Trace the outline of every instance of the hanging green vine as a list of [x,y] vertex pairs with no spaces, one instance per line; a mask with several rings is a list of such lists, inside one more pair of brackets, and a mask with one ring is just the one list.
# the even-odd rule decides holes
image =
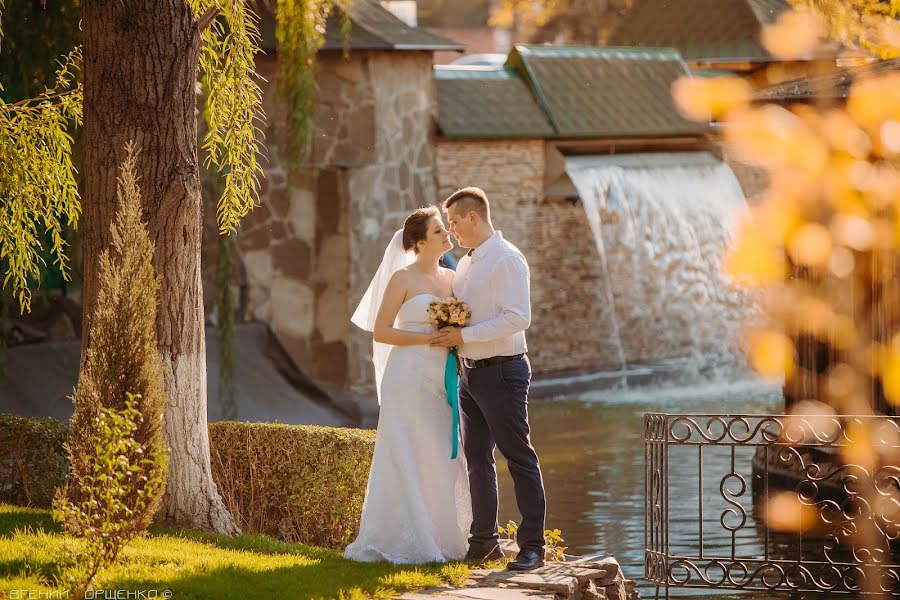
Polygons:
[[[199,65],[208,92],[206,109],[209,114],[209,126],[202,146],[208,153],[207,166],[213,166],[225,176],[224,192],[217,205],[217,216],[221,234],[235,232],[240,219],[252,209],[258,196],[258,175],[263,172],[257,160],[264,135],[257,125],[263,117],[260,89],[255,80],[255,56],[259,51],[258,17],[243,0],[188,0],[202,27],[203,46]],[[288,163],[294,170],[311,156],[316,95],[316,53],[325,42],[325,23],[335,7],[340,7],[343,37],[349,39],[350,22],[348,12],[350,0],[279,0],[275,3],[276,29],[279,57],[278,88],[288,107]]]
[[188,0],[202,27],[202,46],[200,58],[200,71],[207,94],[205,111],[208,115],[208,126],[202,148],[207,151],[206,166],[211,166],[226,179],[222,194],[217,203],[217,221],[222,235],[235,232],[240,221],[255,205],[258,194],[258,176],[262,171],[258,159],[263,135],[257,124],[263,117],[260,89],[255,80],[255,56],[259,49],[258,16],[241,0]]
[[218,345],[219,373],[219,388],[223,420],[237,420],[238,416],[236,397],[236,378],[234,301],[231,285],[231,236],[219,235],[216,271],[217,305],[216,312],[217,316],[216,329]]
[[347,53],[351,24],[349,16],[350,0],[278,0],[276,10],[276,38],[278,45],[278,88],[287,105],[287,119],[289,132],[287,154],[289,167],[295,170],[307,164],[311,158],[314,146],[314,122],[317,93],[316,77],[317,73],[316,56],[325,41],[326,22],[333,11],[337,8],[340,16],[345,57]]

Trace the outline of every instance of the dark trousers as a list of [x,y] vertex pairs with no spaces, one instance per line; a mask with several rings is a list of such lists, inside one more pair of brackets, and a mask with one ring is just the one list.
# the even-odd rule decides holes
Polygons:
[[498,490],[494,454],[495,447],[499,449],[508,462],[508,467],[513,480],[517,504],[523,520],[518,528],[517,541],[521,549],[529,548],[543,554],[544,547],[545,496],[538,458],[530,441],[530,430],[527,413],[527,396],[531,375],[530,365],[526,357],[470,370],[463,365],[459,391],[463,445],[468,467],[468,472],[473,508],[473,519],[469,541],[470,546],[489,549],[498,542]]

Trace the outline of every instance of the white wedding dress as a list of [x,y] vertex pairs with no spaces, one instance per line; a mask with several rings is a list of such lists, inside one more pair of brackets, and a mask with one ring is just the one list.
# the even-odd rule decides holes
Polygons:
[[[391,346],[384,368],[380,390],[381,405],[374,454],[363,507],[359,535],[345,550],[345,558],[358,561],[388,561],[394,563],[441,562],[463,558],[467,549],[467,539],[472,517],[466,466],[461,446],[456,459],[452,459],[452,415],[445,390],[444,373],[448,350],[425,345]],[[427,309],[434,295],[420,294],[407,300],[399,310],[395,325],[399,329],[424,332],[434,331],[434,326],[427,321]]]

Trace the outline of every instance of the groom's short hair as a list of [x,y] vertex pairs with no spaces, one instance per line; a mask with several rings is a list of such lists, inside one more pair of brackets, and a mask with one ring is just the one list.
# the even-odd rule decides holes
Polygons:
[[449,196],[443,203],[443,207],[445,211],[449,211],[450,207],[456,205],[458,213],[467,214],[471,211],[475,211],[483,220],[490,221],[490,211],[488,199],[484,191],[477,187],[466,187],[458,190]]

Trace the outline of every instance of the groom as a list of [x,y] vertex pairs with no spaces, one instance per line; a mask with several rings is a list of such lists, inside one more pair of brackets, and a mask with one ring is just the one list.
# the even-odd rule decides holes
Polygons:
[[530,570],[543,565],[545,499],[541,473],[536,453],[530,442],[530,430],[527,414],[527,396],[531,374],[524,333],[531,319],[528,265],[523,254],[492,227],[488,198],[478,187],[466,187],[452,194],[442,203],[458,245],[471,249],[458,263],[453,286],[454,295],[465,301],[472,310],[470,322],[465,328],[448,327],[435,334],[431,342],[432,346],[457,347],[462,365],[459,392],[463,441],[473,506],[473,517],[466,560],[481,562],[504,558],[498,542],[498,493],[494,454],[495,445],[506,458],[513,479],[517,504],[522,517],[517,536],[520,553],[506,568],[513,570]]

